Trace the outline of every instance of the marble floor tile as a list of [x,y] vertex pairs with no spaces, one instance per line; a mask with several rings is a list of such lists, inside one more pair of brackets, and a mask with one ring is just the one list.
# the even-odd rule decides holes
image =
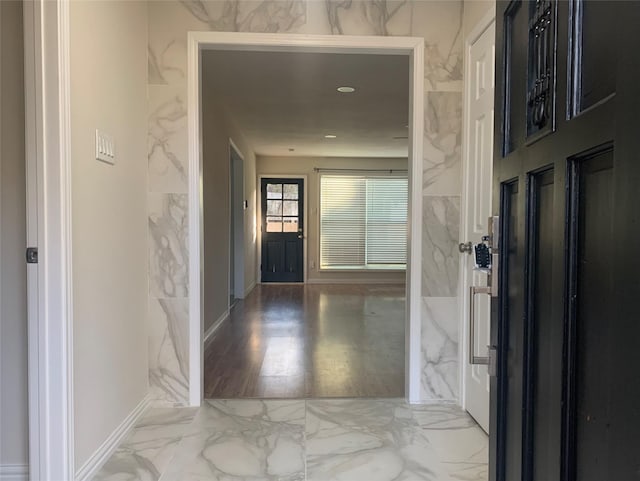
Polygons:
[[205,400],[194,421],[194,429],[201,429],[214,428],[218,430],[242,430],[256,422],[279,423],[304,426],[305,422],[305,400],[279,400],[259,399],[243,400]]
[[410,406],[402,399],[244,400],[206,400],[199,409],[153,409],[147,413],[94,479],[104,481],[405,481],[487,481],[487,436],[465,412],[453,405]]
[[176,448],[183,438],[197,411],[197,408],[156,408],[148,411],[138,423],[129,435],[93,479],[97,481],[131,481],[135,480],[144,481],[157,481],[168,466],[175,452]]
[[412,480],[426,480],[443,481],[440,464],[428,442],[416,425],[410,407],[402,400],[324,400],[308,402],[306,431],[307,443],[307,479],[315,481],[342,481],[365,480],[371,481]]
[[296,400],[279,401],[275,400],[217,400],[205,402],[180,446],[171,468],[162,476],[162,481],[196,481],[205,480],[236,481],[268,481],[272,480],[293,481],[305,481],[304,419],[305,402]]
[[486,481],[488,477],[488,438],[486,434],[467,413],[457,406],[453,405],[426,405],[413,407],[414,419],[442,464],[442,468],[452,480],[471,481]]

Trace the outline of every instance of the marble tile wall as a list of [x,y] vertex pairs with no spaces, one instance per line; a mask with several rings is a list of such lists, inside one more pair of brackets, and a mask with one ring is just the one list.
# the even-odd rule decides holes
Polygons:
[[[149,85],[149,230],[150,305],[159,306],[150,313],[150,382],[158,398],[169,403],[187,403],[188,381],[185,375],[189,360],[182,335],[187,318],[185,307],[188,303],[187,193],[188,163],[186,109],[187,31],[194,30],[298,33],[348,35],[393,35],[422,36],[425,40],[425,141],[423,190],[425,211],[423,254],[423,304],[436,303],[454,304],[458,289],[458,259],[455,249],[459,224],[462,79],[462,1],[378,0],[185,0],[181,1],[152,1],[148,2],[149,28],[148,81]],[[423,380],[422,393],[424,400],[455,400],[458,395],[457,336],[458,316],[454,309],[433,309],[423,316]]]

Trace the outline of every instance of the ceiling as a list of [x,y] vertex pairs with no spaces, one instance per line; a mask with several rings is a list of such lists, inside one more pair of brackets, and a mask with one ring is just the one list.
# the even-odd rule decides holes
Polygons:
[[[289,52],[210,51],[203,52],[203,89],[209,89],[245,136],[258,155],[277,156],[321,156],[406,157],[408,148],[409,82],[409,56],[398,55],[336,54]],[[340,86],[356,87],[355,93],[339,93],[336,89]],[[336,135],[335,139],[326,139],[324,135]]]

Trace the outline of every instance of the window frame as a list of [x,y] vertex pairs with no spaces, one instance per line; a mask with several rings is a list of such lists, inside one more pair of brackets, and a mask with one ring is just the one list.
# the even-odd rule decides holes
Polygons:
[[367,264],[365,255],[365,264],[361,266],[354,265],[348,266],[323,266],[322,261],[322,177],[352,177],[368,179],[373,178],[399,178],[404,179],[407,183],[407,213],[406,224],[407,232],[406,236],[407,260],[409,253],[409,236],[408,232],[410,199],[410,179],[407,171],[394,169],[389,170],[353,171],[354,172],[338,171],[334,171],[318,172],[318,193],[317,224],[318,239],[317,242],[317,266],[319,272],[333,272],[356,273],[371,272],[402,273],[407,271],[407,261],[403,264]]

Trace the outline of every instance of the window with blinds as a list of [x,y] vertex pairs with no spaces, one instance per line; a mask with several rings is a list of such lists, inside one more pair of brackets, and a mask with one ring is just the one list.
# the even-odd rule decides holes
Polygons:
[[362,269],[393,268],[404,269],[406,265],[407,238],[408,182],[407,176],[363,176],[330,174],[320,176],[320,269]]

